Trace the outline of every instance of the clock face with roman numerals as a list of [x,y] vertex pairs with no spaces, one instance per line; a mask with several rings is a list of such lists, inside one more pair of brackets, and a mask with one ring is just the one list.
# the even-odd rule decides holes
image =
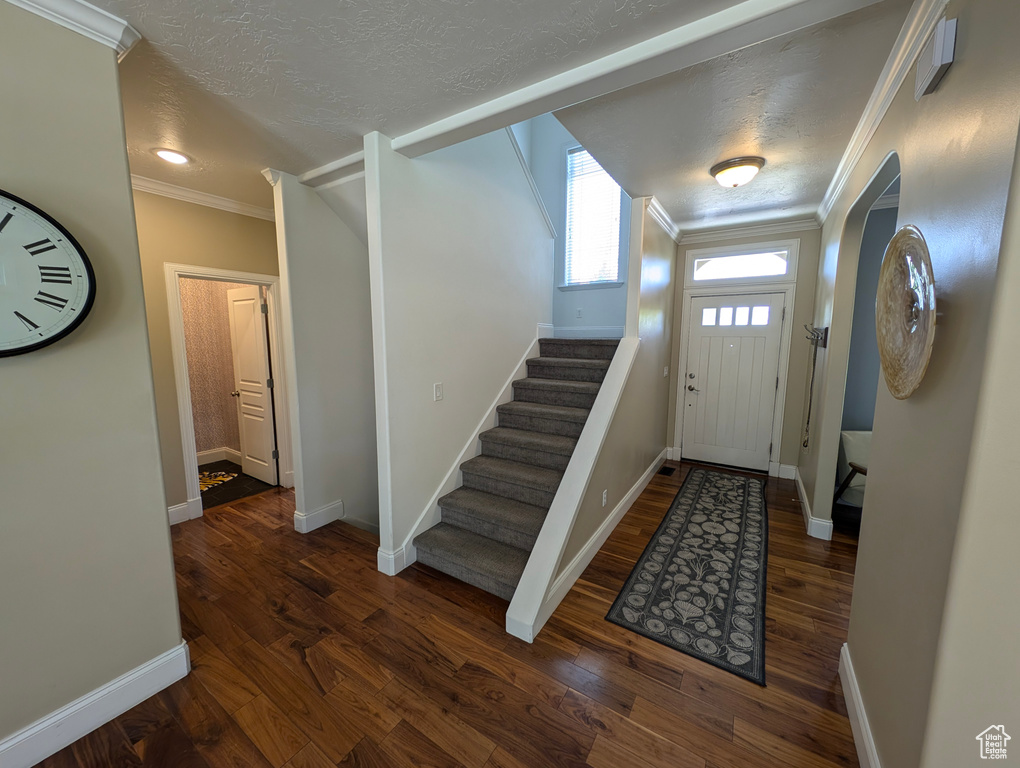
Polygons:
[[67,335],[83,321],[92,307],[95,293],[95,277],[90,263],[84,251],[70,233],[51,217],[26,201],[0,190],[0,357],[26,353],[50,344]]

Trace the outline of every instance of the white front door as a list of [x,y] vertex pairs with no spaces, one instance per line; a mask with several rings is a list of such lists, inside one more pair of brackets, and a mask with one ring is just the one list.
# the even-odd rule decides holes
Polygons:
[[687,320],[689,339],[686,370],[681,374],[684,393],[683,434],[681,452],[682,458],[764,471],[769,469],[785,298],[783,294],[766,294],[699,297],[692,298],[690,316]]
[[238,399],[240,443],[242,458],[242,472],[272,485],[277,485],[277,463],[273,456],[276,446],[271,391],[269,386],[270,374],[266,323],[262,308],[263,300],[260,286],[247,287],[227,290],[233,358],[235,392]]

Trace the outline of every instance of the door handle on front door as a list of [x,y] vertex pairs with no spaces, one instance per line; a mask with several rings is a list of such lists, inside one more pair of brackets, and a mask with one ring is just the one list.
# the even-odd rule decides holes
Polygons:
[[236,390],[230,393],[231,398],[232,397],[239,397],[241,393],[240,392],[239,390]]
[[688,385],[687,389],[691,392],[701,392],[692,385]]

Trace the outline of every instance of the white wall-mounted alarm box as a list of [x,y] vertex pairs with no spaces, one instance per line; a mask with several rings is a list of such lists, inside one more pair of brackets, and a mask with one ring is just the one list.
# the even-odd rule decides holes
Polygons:
[[942,18],[920,54],[917,65],[915,87],[915,101],[934,91],[954,60],[957,25],[957,19]]

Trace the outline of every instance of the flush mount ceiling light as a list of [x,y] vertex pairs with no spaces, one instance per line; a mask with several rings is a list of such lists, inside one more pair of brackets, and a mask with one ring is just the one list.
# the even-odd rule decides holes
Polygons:
[[183,165],[190,162],[190,158],[183,154],[170,149],[158,149],[154,151],[156,155],[165,161],[177,165]]
[[748,156],[730,159],[717,164],[710,169],[710,173],[722,187],[736,187],[744,185],[754,178],[765,163],[764,157]]

